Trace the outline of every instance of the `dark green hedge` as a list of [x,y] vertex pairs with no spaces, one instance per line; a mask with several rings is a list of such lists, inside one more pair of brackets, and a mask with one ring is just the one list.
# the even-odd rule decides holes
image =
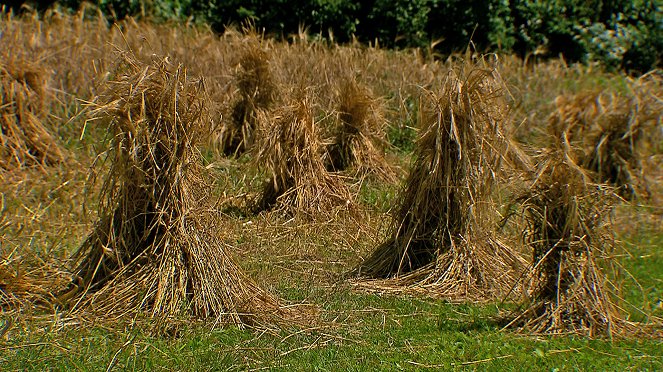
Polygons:
[[[555,57],[561,54],[570,62],[599,61],[607,67],[643,72],[660,65],[663,48],[663,21],[660,0],[587,0],[583,1],[561,0],[372,0],[358,2],[345,0],[215,0],[205,2],[190,0],[97,0],[97,5],[111,18],[122,18],[129,15],[149,17],[153,19],[187,19],[210,24],[215,29],[221,31],[228,24],[240,25],[248,20],[259,29],[271,34],[285,37],[298,31],[303,24],[311,34],[326,37],[333,35],[336,41],[343,42],[356,38],[364,42],[379,40],[380,45],[387,47],[423,47],[428,49],[434,41],[435,52],[444,54],[465,49],[471,41],[478,50],[498,50],[517,53],[523,57],[533,53]],[[78,0],[64,0],[59,3],[67,9],[77,9],[82,2]],[[27,1],[41,9],[51,5],[53,1]]]

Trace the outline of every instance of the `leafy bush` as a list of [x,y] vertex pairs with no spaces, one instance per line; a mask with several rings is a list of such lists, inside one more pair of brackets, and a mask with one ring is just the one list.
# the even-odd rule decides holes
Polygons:
[[570,62],[598,61],[610,69],[622,67],[632,71],[644,72],[660,64],[663,36],[661,26],[663,22],[660,9],[655,0],[626,1],[622,0],[593,0],[585,2],[577,2],[573,0],[555,0],[551,1],[529,0],[514,0],[512,4],[512,14],[516,31],[514,50],[523,56],[534,51],[540,51],[550,56],[562,55]]
[[583,8],[569,4],[571,0],[558,0],[545,2],[537,0],[515,0],[512,5],[512,13],[514,17],[514,25],[516,29],[514,48],[522,57],[533,52],[552,55],[556,56],[561,53],[571,62],[579,61],[584,58],[584,49],[581,42],[576,36],[575,26],[580,25],[585,25],[589,23],[588,17]]
[[214,1],[197,3],[194,13],[201,15],[206,20],[217,30],[222,30],[229,24],[242,24],[248,20],[259,29],[264,29],[266,32],[283,36],[298,32],[300,26],[307,26],[314,32],[326,35],[329,30],[341,42],[349,40],[356,31],[358,20],[355,15],[359,5],[353,2],[342,0],[276,0],[270,1],[260,0],[236,1]]
[[511,13],[508,0],[469,1],[459,0],[431,0],[431,12],[428,19],[427,30],[429,35],[434,39],[442,39],[438,47],[443,52],[457,51],[465,49],[471,41],[478,48],[482,50],[490,48],[496,48],[509,51],[514,42],[514,32],[511,19]]
[[[117,20],[125,18],[129,16],[149,18],[156,20],[165,20],[176,19],[181,20],[189,18],[193,15],[193,0],[99,0],[95,1],[85,0],[63,0],[56,2],[62,7],[71,11],[76,11],[86,2],[94,4],[111,20]],[[35,3],[52,5],[56,1],[36,1]],[[43,10],[43,7],[38,8]]]
[[662,58],[663,48],[663,14],[656,0],[644,0],[637,6],[633,6],[628,16],[622,15],[625,18],[622,23],[626,23],[631,32],[630,44],[624,54],[620,66],[628,71],[643,73],[656,66],[660,67]]
[[389,47],[424,46],[428,42],[428,37],[426,29],[428,17],[430,10],[430,0],[376,0],[371,5],[366,8],[366,17],[364,22],[360,22],[360,32],[366,39],[371,40],[378,39],[382,45]]

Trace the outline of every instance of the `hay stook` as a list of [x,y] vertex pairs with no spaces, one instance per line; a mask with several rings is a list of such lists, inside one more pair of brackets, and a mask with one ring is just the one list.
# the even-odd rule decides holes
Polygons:
[[448,298],[481,299],[505,293],[513,286],[519,268],[524,265],[523,260],[496,236],[494,217],[498,214],[491,199],[495,177],[499,174],[509,143],[501,131],[502,122],[506,117],[505,103],[502,99],[502,86],[493,70],[467,65],[448,73],[439,94],[430,93],[430,104],[422,119],[424,125],[416,144],[416,159],[399,198],[389,239],[382,244],[353,272],[361,277],[378,278],[360,285],[379,290],[399,290],[403,287],[411,287],[415,290],[429,288],[428,294]]
[[112,147],[108,153],[110,166],[101,197],[99,220],[94,230],[83,243],[76,254],[75,281],[59,295],[60,302],[69,304],[75,309],[86,309],[107,317],[119,318],[127,314],[145,313],[155,321],[160,330],[169,327],[174,319],[185,317],[205,319],[218,323],[248,324],[252,325],[275,324],[290,314],[279,306],[279,301],[247,278],[229,256],[221,239],[219,216],[206,204],[207,193],[200,156],[195,147],[207,127],[206,97],[202,83],[188,80],[184,67],[173,68],[165,60],[146,65],[125,54],[125,63],[118,80],[110,83],[107,91],[99,100],[95,113],[111,119]]
[[65,158],[63,151],[53,136],[46,128],[43,123],[46,101],[45,71],[37,65],[22,61],[15,61],[4,58],[0,63],[0,145],[0,168],[8,169],[32,165],[53,165],[63,162]]
[[653,123],[660,121],[660,113],[654,114],[644,106],[637,95],[624,96],[602,92],[586,92],[569,97],[561,96],[556,99],[556,111],[549,117],[549,128],[553,137],[558,138],[557,142],[568,148],[566,152],[572,155],[573,161],[592,172],[594,181],[600,183],[606,183],[616,187],[620,196],[630,200],[635,198],[641,185],[641,164],[638,151],[644,135],[645,128]]
[[330,171],[344,171],[354,167],[354,176],[361,178],[367,175],[372,175],[381,181],[395,183],[398,179],[397,171],[385,159],[384,149],[388,146],[384,129],[386,121],[380,101],[372,96],[371,92],[365,87],[359,84],[354,78],[344,80],[339,93],[338,116],[339,124],[333,139],[327,148],[326,161],[326,168]]
[[229,112],[229,118],[222,127],[219,137],[219,146],[225,156],[237,156],[243,153],[253,145],[256,131],[259,126],[259,121],[262,116],[261,112],[270,110],[276,100],[277,94],[277,88],[270,70],[269,53],[261,46],[257,36],[252,35],[245,46],[240,59],[240,67],[235,77],[239,96],[231,105]]
[[[532,263],[525,277],[525,292],[528,297],[525,309],[513,315],[507,327],[514,328],[529,334],[579,334],[594,337],[605,336],[652,335],[656,325],[644,325],[627,321],[613,300],[616,289],[612,287],[604,268],[610,268],[610,257],[614,249],[614,241],[607,222],[616,200],[612,190],[589,182],[590,178],[583,169],[568,161],[568,157],[556,151],[550,151],[539,165],[540,169],[533,176],[532,186],[517,199],[526,224],[523,234],[524,241],[532,251]],[[606,264],[598,265],[599,260],[603,260]]]
[[340,176],[327,172],[323,160],[323,147],[318,128],[315,121],[311,99],[304,92],[304,97],[293,101],[290,105],[279,108],[270,118],[265,120],[265,132],[260,134],[260,141],[255,160],[258,167],[266,170],[270,179],[264,183],[263,189],[253,207],[255,212],[275,209],[283,211],[287,214],[304,216],[308,218],[314,218],[318,216],[328,216],[339,209],[349,209],[352,198],[349,190]]

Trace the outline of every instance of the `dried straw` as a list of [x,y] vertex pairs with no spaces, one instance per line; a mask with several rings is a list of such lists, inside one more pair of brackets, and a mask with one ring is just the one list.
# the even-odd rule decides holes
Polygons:
[[0,168],[7,169],[31,165],[50,165],[62,162],[65,157],[57,142],[44,126],[42,122],[45,108],[45,71],[37,65],[22,61],[5,60],[0,62]]
[[205,206],[206,185],[202,177],[201,157],[194,146],[204,133],[207,116],[203,83],[188,80],[184,67],[173,68],[164,60],[145,65],[136,61],[132,56],[124,55],[125,62],[117,80],[110,83],[107,92],[99,98],[99,106],[95,112],[111,119],[113,135],[112,148],[109,152],[110,167],[101,197],[100,218],[95,229],[82,244],[76,255],[75,282],[58,297],[74,309],[87,309],[107,317],[117,318],[130,314],[145,313],[157,322],[158,329],[167,328],[171,320],[179,316],[189,316],[211,320],[217,323],[250,324],[274,324],[289,313],[282,309],[277,299],[260,288],[243,274],[227,253],[221,238],[217,214]]
[[464,65],[457,71],[451,70],[446,77],[439,96],[430,92],[431,106],[423,119],[425,125],[417,141],[416,160],[399,198],[390,237],[363,263],[354,271],[357,275],[375,278],[396,278],[390,281],[373,281],[361,284],[383,290],[392,286],[399,292],[403,286],[429,290],[435,296],[478,300],[506,292],[513,286],[522,259],[497,237],[493,228],[496,211],[491,199],[495,177],[499,172],[508,148],[508,142],[500,131],[506,113],[501,86],[494,70]]
[[603,336],[646,334],[655,334],[656,325],[643,325],[625,320],[618,307],[613,303],[608,279],[598,260],[607,257],[613,250],[615,245],[606,222],[615,202],[611,189],[588,183],[589,178],[580,167],[567,161],[568,156],[552,150],[541,163],[532,185],[518,200],[523,212],[526,225],[523,235],[525,242],[532,250],[532,264],[526,278],[529,300],[525,309],[521,312],[507,325],[529,334],[580,334],[592,337]]
[[387,161],[384,154],[384,149],[388,146],[384,129],[386,124],[381,103],[373,97],[369,89],[359,84],[353,77],[344,81],[341,87],[339,97],[339,124],[334,138],[327,150],[327,168],[332,171],[344,171],[351,167],[355,168],[354,176],[362,178],[367,175],[372,175],[385,182],[395,183],[398,179],[396,171]]
[[53,310],[54,294],[63,284],[68,283],[69,277],[65,271],[59,269],[60,266],[58,260],[54,258],[42,259],[31,253],[18,254],[15,249],[6,256],[0,256],[0,313],[15,311],[22,313],[30,313],[35,310]]
[[255,159],[257,166],[265,169],[270,176],[254,206],[255,212],[276,208],[290,215],[299,215],[311,218],[318,216],[328,216],[340,207],[347,207],[352,199],[349,191],[342,179],[338,176],[327,172],[322,157],[323,147],[313,115],[310,97],[304,97],[287,106],[282,107],[276,111],[271,119],[264,122],[272,122],[261,135],[257,154]]
[[647,98],[651,97],[638,94],[618,95],[605,92],[585,92],[571,97],[559,96],[556,100],[556,111],[549,117],[549,127],[552,135],[559,139],[557,143],[568,143],[567,154],[572,147],[581,149],[572,153],[573,161],[592,172],[594,181],[600,183],[607,183],[618,188],[619,195],[627,199],[633,199],[641,188],[640,182],[641,164],[639,150],[641,143],[646,132],[656,127],[660,121],[661,113],[650,110],[657,105]]
[[231,105],[229,119],[221,129],[219,143],[221,151],[226,155],[240,155],[253,145],[255,132],[259,125],[262,111],[268,111],[276,100],[277,88],[271,73],[269,62],[270,57],[266,50],[262,48],[258,38],[254,35],[248,38],[240,59],[240,68],[235,77],[239,96]]

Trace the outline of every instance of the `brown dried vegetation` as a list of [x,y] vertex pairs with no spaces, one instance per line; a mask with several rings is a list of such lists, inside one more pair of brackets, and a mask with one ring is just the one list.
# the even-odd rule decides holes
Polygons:
[[532,251],[532,263],[525,278],[527,299],[525,308],[511,320],[507,327],[513,327],[529,334],[579,334],[593,337],[614,336],[655,335],[655,325],[644,325],[628,321],[622,311],[614,301],[615,288],[611,286],[605,269],[610,266],[615,247],[609,224],[609,219],[616,200],[613,190],[591,183],[588,175],[578,166],[565,160],[566,155],[552,151],[544,155],[531,187],[519,197],[518,202],[522,209],[526,225],[523,235],[524,241]]
[[101,96],[95,112],[110,119],[113,132],[112,148],[109,153],[110,168],[105,181],[97,226],[76,253],[78,263],[71,287],[59,295],[59,301],[76,309],[83,308],[107,316],[117,317],[143,312],[154,319],[160,328],[170,327],[170,321],[184,315],[210,320],[216,324],[274,324],[286,314],[281,308],[277,299],[261,289],[243,274],[226,252],[219,220],[205,199],[207,189],[196,144],[207,129],[206,97],[201,81],[189,81],[185,68],[171,66],[165,61],[156,61],[151,65],[142,64],[126,54],[118,80],[109,83],[109,90]]
[[396,278],[390,282],[369,282],[361,285],[386,289],[390,284],[396,287],[425,287],[436,295],[450,298],[479,299],[506,293],[513,286],[523,262],[516,252],[498,238],[494,227],[496,212],[492,200],[493,186],[509,148],[509,142],[501,132],[506,113],[503,101],[500,101],[502,87],[491,69],[468,65],[449,71],[439,94],[430,93],[431,106],[423,120],[426,124],[417,141],[416,158],[398,202],[389,239],[378,247],[372,255],[355,270],[358,275],[376,278]]
[[8,169],[22,166],[35,165],[52,165],[64,161],[64,153],[55,139],[46,128],[43,123],[45,115],[46,95],[45,70],[34,64],[13,60],[3,57],[0,62],[0,168]]
[[226,155],[240,155],[253,145],[256,131],[259,127],[259,122],[264,112],[268,111],[275,102],[277,91],[270,69],[268,51],[263,48],[256,35],[247,37],[247,43],[244,47],[240,59],[240,67],[235,77],[239,97],[231,105],[229,115],[221,129],[219,136],[219,145],[222,152]]
[[291,215],[297,214],[311,218],[318,216],[329,216],[340,207],[345,209],[352,201],[351,195],[342,178],[326,171],[323,160],[323,148],[318,128],[313,116],[311,99],[305,96],[289,105],[279,108],[272,117],[264,121],[270,123],[260,135],[261,140],[256,157],[257,166],[264,168],[269,175],[269,180],[265,183],[262,191],[254,207],[255,212],[277,208]]
[[647,194],[643,181],[641,159],[644,133],[655,133],[660,126],[663,104],[646,86],[645,79],[656,84],[655,74],[631,84],[632,92],[629,96],[603,92],[584,92],[571,97],[559,96],[556,100],[556,110],[549,118],[550,133],[564,146],[578,148],[572,152],[569,147],[565,151],[573,157],[573,161],[592,172],[594,182],[607,183],[616,187],[622,197],[631,200],[638,194]]
[[354,79],[348,79],[343,82],[339,93],[338,124],[335,135],[327,150],[327,169],[334,171],[344,171],[354,167],[354,176],[360,178],[370,174],[382,181],[394,183],[398,180],[396,170],[386,159],[384,151],[388,146],[385,133],[385,120],[381,102],[373,97],[369,89],[361,85]]
[[[611,285],[620,282],[605,256],[614,241],[604,233],[614,199],[599,182],[613,182],[626,196],[654,194],[642,203],[653,212],[627,207],[640,224],[660,222],[660,182],[640,183],[639,159],[644,158],[650,180],[661,180],[661,78],[656,71],[636,81],[592,70],[602,83],[583,78],[590,69],[557,61],[529,66],[507,55],[492,59],[494,66],[467,64],[468,56],[441,61],[424,58],[416,51],[391,51],[354,44],[330,46],[301,34],[285,44],[230,30],[220,36],[197,26],[156,25],[129,19],[112,26],[88,8],[73,16],[52,12],[19,18],[7,14],[0,22],[3,45],[0,76],[2,93],[2,168],[28,164],[60,165],[0,170],[0,306],[4,315],[27,318],[41,311],[71,319],[66,324],[88,324],[84,319],[99,319],[101,327],[125,327],[114,320],[144,317],[161,331],[189,319],[265,327],[309,320],[310,308],[296,314],[256,284],[311,293],[337,287],[339,275],[358,265],[356,289],[437,297],[455,301],[481,301],[526,293],[525,309],[511,325],[523,332],[604,335],[652,335],[654,326],[626,322]],[[393,196],[394,171],[409,163],[409,151],[387,145],[419,132],[410,173],[399,195]],[[535,136],[546,131],[546,117],[556,136],[553,160],[541,161],[534,171],[527,153],[537,153],[550,141]],[[225,215],[222,206],[249,199],[255,211],[276,210],[256,215]],[[498,231],[502,207],[517,200],[521,213]],[[532,147],[525,152],[512,145],[507,128]],[[521,256],[524,243],[533,253],[529,272]],[[560,98],[556,114],[552,96],[580,94],[579,98]],[[103,183],[94,183],[97,172],[106,176]],[[510,176],[513,167],[526,182]],[[187,76],[205,76],[204,84]],[[58,142],[67,148],[66,162]],[[507,93],[501,75],[510,83]]]

